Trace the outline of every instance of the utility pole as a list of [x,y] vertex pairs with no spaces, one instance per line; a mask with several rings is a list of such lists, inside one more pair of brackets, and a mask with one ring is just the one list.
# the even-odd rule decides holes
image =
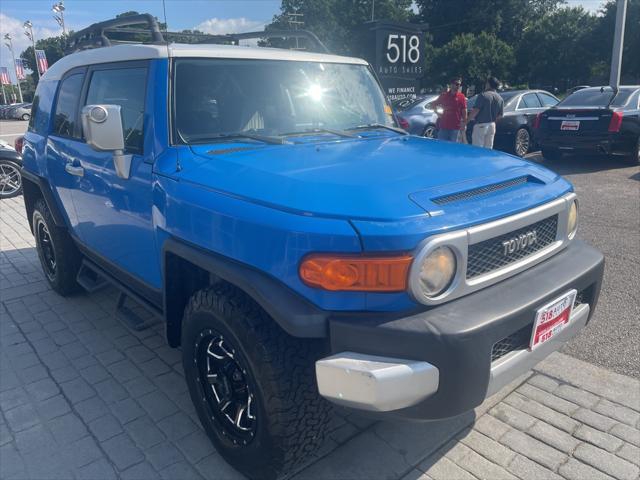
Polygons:
[[36,52],[36,48],[35,41],[33,33],[33,24],[28,20],[24,22],[23,26],[25,30],[25,35],[31,40],[33,48],[35,65],[35,71],[39,82],[40,76]]
[[65,25],[64,19],[64,15],[65,7],[62,0],[52,6],[52,11],[55,13],[54,18],[57,22],[62,28],[64,37],[67,35]]
[[615,30],[611,64],[610,79],[609,83],[614,92],[617,92],[620,83],[621,69],[624,41],[624,35],[626,16],[627,0],[617,0],[617,6]]
[[4,39],[7,41],[5,44],[10,51],[12,57],[14,68],[14,72],[16,76],[16,81],[18,88],[19,93],[20,103],[24,102],[20,83],[20,79],[18,75],[18,71],[15,59],[14,51],[12,45],[12,36],[8,33],[4,35]]
[[375,0],[371,0],[371,21],[374,21],[375,7]]

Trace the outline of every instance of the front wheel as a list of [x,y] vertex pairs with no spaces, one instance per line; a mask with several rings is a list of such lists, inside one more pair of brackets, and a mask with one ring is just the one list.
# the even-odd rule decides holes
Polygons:
[[21,118],[23,121],[27,121],[30,120],[30,114],[26,113],[24,114],[23,114]]
[[314,340],[302,340],[291,337],[281,330],[265,312],[243,293],[231,287],[221,284],[199,291],[193,295],[185,311],[182,326],[182,349],[185,374],[191,397],[203,427],[220,454],[235,468],[250,478],[275,478],[302,463],[321,443],[329,420],[330,406],[318,393],[315,378],[315,360],[321,355],[321,342]]
[[529,131],[525,128],[521,128],[517,130],[517,131],[515,136],[513,150],[516,155],[523,157],[530,151],[531,145],[531,137]]
[[22,192],[22,179],[20,171],[20,166],[16,163],[12,161],[4,159],[0,159],[0,199],[12,198],[21,194]]

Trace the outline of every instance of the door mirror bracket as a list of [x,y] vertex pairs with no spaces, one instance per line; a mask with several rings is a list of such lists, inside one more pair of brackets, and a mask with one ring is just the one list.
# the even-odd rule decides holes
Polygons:
[[115,171],[118,177],[129,180],[131,171],[131,163],[132,155],[124,154],[124,138],[121,114],[121,107],[117,105],[100,104],[102,105],[87,105],[82,108],[81,116],[84,135],[86,141],[94,150],[101,151],[109,151],[113,152],[113,159]]

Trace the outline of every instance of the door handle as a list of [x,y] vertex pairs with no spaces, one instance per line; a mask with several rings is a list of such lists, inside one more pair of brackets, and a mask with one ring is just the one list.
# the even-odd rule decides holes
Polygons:
[[71,163],[67,163],[65,166],[65,171],[70,174],[76,176],[82,177],[84,174],[84,168],[80,166],[77,166]]

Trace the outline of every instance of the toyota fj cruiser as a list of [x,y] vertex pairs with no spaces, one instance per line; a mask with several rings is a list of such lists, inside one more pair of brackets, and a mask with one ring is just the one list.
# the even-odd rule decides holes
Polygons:
[[94,287],[104,278],[165,320],[168,344],[181,348],[186,382],[204,429],[225,459],[250,477],[272,477],[292,469],[317,447],[327,426],[331,403],[380,417],[440,419],[468,411],[562,345],[587,324],[597,302],[603,270],[603,255],[575,238],[579,207],[571,185],[555,173],[516,157],[486,149],[411,136],[397,129],[388,103],[367,62],[356,58],[267,48],[166,43],[153,24],[154,44],[108,46],[103,23],[76,36],[75,47],[100,46],[68,55],[54,64],[40,80],[24,145],[24,199],[41,264],[52,289],[62,295]]

